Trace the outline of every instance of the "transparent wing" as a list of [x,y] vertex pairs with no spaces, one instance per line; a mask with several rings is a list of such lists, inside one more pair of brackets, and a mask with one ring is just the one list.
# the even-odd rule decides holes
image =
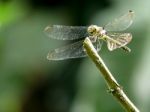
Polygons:
[[[61,60],[73,58],[78,58],[87,56],[83,47],[83,40],[81,41],[79,41],[69,45],[56,49],[48,53],[47,58],[49,60]],[[94,47],[98,50],[96,51],[100,51],[101,45],[102,45],[100,41],[97,41],[93,43]]]
[[83,26],[68,26],[58,25],[55,25],[51,26],[47,26],[44,31],[48,37],[55,39],[64,40],[72,40],[77,39],[84,38],[88,36],[87,27]]
[[47,59],[50,60],[62,60],[72,58],[83,57],[87,56],[86,55],[83,48],[83,40],[81,41],[79,41],[69,45],[56,49],[48,53]]
[[97,39],[96,42],[93,43],[94,46],[98,53],[100,51],[103,44],[103,41],[99,39]]
[[134,15],[134,12],[130,10],[129,12],[119,18],[114,20],[110,22],[106,25],[105,25],[104,29],[107,31],[121,31],[125,30],[132,24]]
[[128,44],[132,39],[132,35],[129,33],[111,33],[107,34],[107,35],[112,38],[116,41],[118,42],[110,41],[112,40],[107,40],[107,46],[110,51],[112,51],[118,48],[120,48]]

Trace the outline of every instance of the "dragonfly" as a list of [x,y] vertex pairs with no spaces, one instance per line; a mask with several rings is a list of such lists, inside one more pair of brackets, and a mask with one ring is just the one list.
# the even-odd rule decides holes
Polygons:
[[133,22],[133,20],[134,12],[130,10],[131,11],[129,11],[120,17],[110,22],[103,27],[100,27],[96,25],[84,26],[69,26],[59,25],[47,26],[44,31],[48,37],[53,38],[51,39],[66,40],[77,40],[77,41],[71,44],[58,48],[53,50],[48,53],[47,58],[49,60],[62,60],[75,58],[86,57],[87,55],[83,46],[83,42],[86,37],[90,39],[93,45],[97,51],[98,52],[100,51],[104,41],[105,43],[106,41],[109,52],[110,51],[112,51],[118,48],[122,48],[124,51],[128,52],[132,51],[126,45],[132,40],[132,36],[131,33],[125,33],[121,31],[123,31],[130,27]]

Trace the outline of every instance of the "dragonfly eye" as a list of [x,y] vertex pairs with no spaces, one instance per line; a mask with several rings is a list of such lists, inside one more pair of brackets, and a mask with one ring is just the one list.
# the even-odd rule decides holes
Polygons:
[[95,34],[97,30],[96,27],[98,26],[94,25],[92,25],[88,27],[88,33],[91,35]]

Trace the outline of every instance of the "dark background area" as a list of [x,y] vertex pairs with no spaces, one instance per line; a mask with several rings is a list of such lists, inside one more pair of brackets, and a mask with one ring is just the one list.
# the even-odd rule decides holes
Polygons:
[[128,12],[128,10],[133,10],[135,13],[135,17],[133,25],[126,31],[132,33],[133,39],[129,46],[133,51],[130,53],[124,53],[122,50],[118,49],[112,52],[108,51],[106,44],[103,45],[100,54],[108,67],[114,75],[114,76],[123,87],[129,97],[142,112],[149,112],[150,100],[149,96],[150,92],[150,82],[149,84],[150,73],[149,66],[150,68],[149,57],[150,53],[149,49],[150,35],[150,20],[149,7],[150,1],[146,0],[141,1],[139,0],[128,0],[124,1],[116,0],[52,0],[0,0],[0,112],[100,112],[110,112],[124,111],[118,103],[107,91],[107,87],[103,78],[93,63],[88,57],[83,58],[59,61],[48,61],[46,57],[49,51],[53,49],[70,43],[70,41],[60,41],[51,39],[46,36],[43,31],[46,26],[56,24],[66,25],[87,26],[93,24],[103,26],[113,19],[122,15]]

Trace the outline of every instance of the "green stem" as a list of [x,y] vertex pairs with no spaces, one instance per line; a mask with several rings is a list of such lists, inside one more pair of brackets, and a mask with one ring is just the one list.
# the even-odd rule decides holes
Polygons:
[[121,104],[127,112],[140,112],[136,107],[129,99],[124,92],[122,88],[115,79],[107,67],[102,59],[99,55],[91,42],[89,38],[86,38],[83,43],[84,49],[85,47],[86,52],[88,55],[90,57],[97,67],[102,74],[102,75],[104,78],[107,84],[109,89],[112,94]]

